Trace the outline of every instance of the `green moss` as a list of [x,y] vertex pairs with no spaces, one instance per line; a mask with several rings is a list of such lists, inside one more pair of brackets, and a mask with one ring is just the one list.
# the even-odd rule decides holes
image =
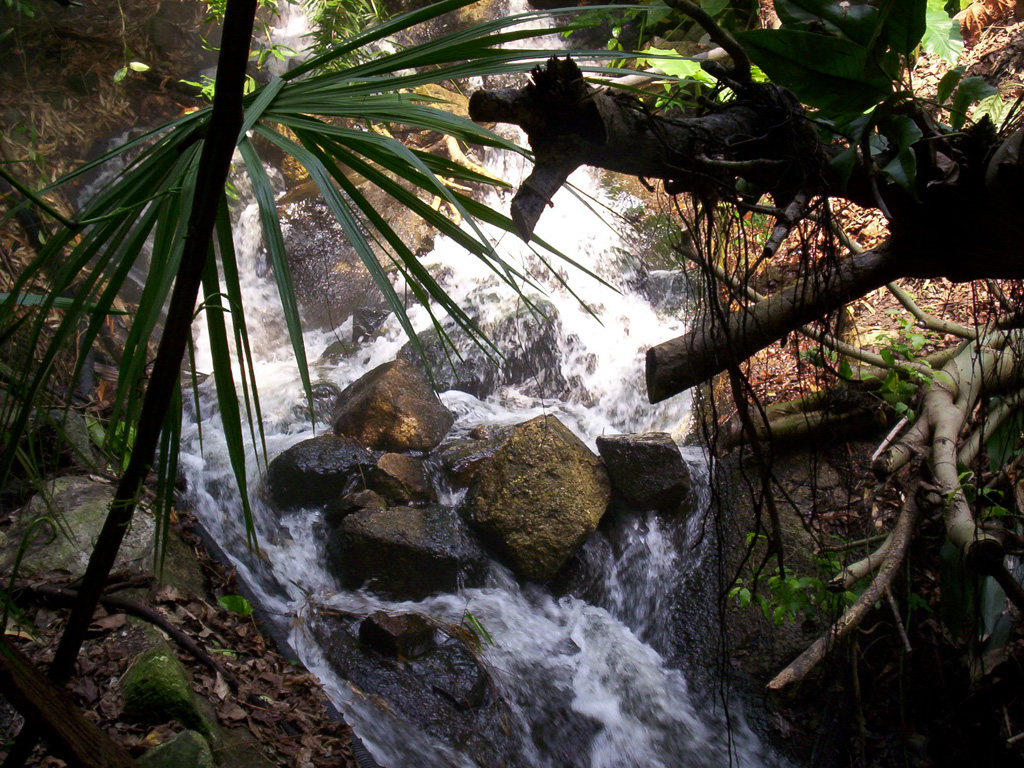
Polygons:
[[188,730],[177,735],[168,741],[149,750],[136,761],[145,768],[214,768],[214,762],[211,750],[203,736],[194,731]]
[[212,724],[201,714],[193,694],[186,669],[166,645],[160,645],[146,651],[138,656],[123,678],[124,702],[122,717],[132,722],[151,724],[158,724],[174,720],[188,728],[196,730],[207,736],[212,734]]

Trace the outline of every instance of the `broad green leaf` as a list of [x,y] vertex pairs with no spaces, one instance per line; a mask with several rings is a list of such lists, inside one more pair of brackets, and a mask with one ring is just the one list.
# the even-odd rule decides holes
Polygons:
[[937,86],[936,100],[940,105],[945,103],[953,92],[962,79],[965,70],[965,66],[960,66],[951,70],[944,75]]
[[967,111],[971,105],[978,101],[999,94],[998,89],[988,84],[982,77],[972,76],[963,80],[957,89],[950,109],[951,113],[950,121],[953,128],[959,129],[964,125],[967,115]]
[[849,147],[841,152],[831,159],[830,164],[835,171],[839,179],[841,185],[841,189],[845,190],[856,166],[858,161],[858,147],[855,145]]
[[654,47],[650,47],[640,52],[652,57],[648,60],[652,66],[658,68],[667,75],[681,79],[692,79],[707,83],[714,84],[715,80],[702,69],[699,62],[681,56],[672,49],[661,49]]
[[956,64],[963,50],[963,41],[959,21],[949,18],[944,11],[927,7],[926,12],[926,28],[920,44],[927,52],[938,56],[952,65]]
[[1004,122],[1012,110],[1012,102],[1008,102],[1004,100],[1001,93],[996,93],[979,101],[972,114],[972,121],[977,122],[988,116],[997,129],[1002,127]]
[[869,46],[870,55],[880,56],[889,49],[903,56],[910,56],[921,41],[927,26],[926,18],[927,4],[926,0],[887,0],[880,7],[878,25],[872,42]]
[[838,3],[831,0],[775,0],[774,6],[784,27],[801,29],[805,31],[825,29],[825,33],[845,38],[866,48],[874,36],[879,16],[879,10],[869,3],[858,1],[843,3]]
[[775,30],[750,30],[736,35],[744,45],[752,59],[774,82],[791,89],[803,103],[821,109],[830,115],[848,115],[861,112],[887,98],[893,91],[893,80],[881,71],[877,62],[867,61],[867,49],[848,40],[799,31]]
[[142,62],[136,61],[131,61],[128,66],[132,71],[139,72],[145,72],[150,70],[150,66]]
[[250,602],[241,595],[234,594],[232,595],[226,595],[218,597],[218,603],[226,610],[244,617],[251,615],[253,608]]

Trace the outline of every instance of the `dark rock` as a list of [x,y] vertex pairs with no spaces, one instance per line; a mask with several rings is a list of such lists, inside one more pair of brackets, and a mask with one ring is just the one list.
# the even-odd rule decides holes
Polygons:
[[323,505],[342,495],[361,482],[362,475],[374,466],[375,460],[371,453],[351,439],[328,434],[318,436],[301,442],[284,451],[271,461],[267,473],[267,485],[275,505],[282,510]]
[[[310,621],[310,629],[324,650],[325,660],[335,672],[358,692],[364,691],[366,705],[379,707],[382,720],[387,723],[396,716],[462,754],[470,754],[477,765],[510,768],[535,768],[535,764],[518,755],[517,742],[522,735],[518,728],[510,728],[508,708],[504,706],[497,689],[486,684],[479,686],[479,671],[471,668],[467,659],[473,655],[467,648],[457,652],[449,650],[449,642],[414,661],[405,661],[384,656],[369,649],[358,640],[359,620],[324,615]],[[457,702],[475,705],[463,708]],[[570,701],[561,702],[568,709]],[[560,763],[565,767],[574,763]]]
[[388,500],[376,492],[367,489],[345,495],[328,503],[325,508],[324,513],[325,522],[331,528],[337,527],[341,522],[343,518],[352,513],[366,509],[383,509],[388,507]]
[[361,642],[382,654],[390,657],[409,660],[422,656],[436,646],[434,625],[423,616],[418,614],[391,615],[379,610],[363,620],[359,627],[359,638]]
[[690,485],[688,469],[675,443],[668,433],[654,433],[609,435],[597,437],[598,450],[605,463],[614,494],[629,506],[639,509],[677,510],[688,492]]
[[473,653],[462,642],[451,642],[429,652],[410,666],[413,672],[422,678],[432,690],[446,698],[459,710],[467,710],[483,706],[487,703],[487,696],[490,678],[486,670]]
[[455,418],[440,401],[423,375],[408,361],[399,359],[373,369],[343,391],[339,398],[334,411],[334,431],[336,435],[344,435],[374,449],[398,452],[411,451],[429,451],[438,445],[452,426]]
[[310,414],[309,403],[304,394],[302,400],[294,409],[296,417],[310,420],[315,425],[329,424],[333,413],[333,409],[341,390],[338,386],[329,381],[320,381],[312,384],[311,391],[313,399],[313,410]]
[[393,502],[401,503],[436,501],[436,495],[430,483],[422,460],[416,457],[393,453],[385,453],[378,460],[376,465],[367,477],[370,488]]
[[470,487],[464,511],[467,521],[486,543],[520,576],[537,581],[550,579],[596,528],[607,507],[610,495],[607,475],[598,458],[571,432],[553,416],[542,416],[514,427],[504,444],[479,467]]
[[502,386],[512,386],[528,397],[554,397],[576,400],[585,399],[586,391],[580,389],[580,382],[569,382],[561,372],[562,349],[576,342],[575,337],[566,336],[554,305],[541,300],[536,311],[525,305],[518,306],[516,311],[495,322],[482,325],[483,332],[503,352],[503,360],[484,350],[450,320],[445,324],[444,329],[457,353],[453,355],[437,330],[432,328],[418,335],[423,356],[408,342],[399,353],[399,357],[413,361],[424,371],[429,368],[438,390],[459,390],[483,399],[494,393]]
[[463,586],[480,586],[487,572],[487,558],[471,536],[456,512],[448,507],[433,505],[419,508],[401,507],[379,510],[365,510],[349,514],[331,535],[328,544],[328,563],[345,586],[352,588],[367,584],[372,591],[397,599],[419,600],[434,594],[454,591]]
[[282,228],[296,295],[302,309],[304,319],[311,327],[336,328],[356,313],[364,313],[368,309],[381,310],[384,306],[384,300],[371,275],[328,207],[320,200],[303,200],[282,208]]
[[447,475],[452,482],[460,486],[467,486],[482,463],[491,457],[506,441],[512,429],[511,427],[478,428],[471,431],[468,437],[458,439],[441,447],[437,453],[441,459]]
[[[15,517],[14,524],[0,535],[0,571],[10,574],[18,562],[18,575],[27,578],[58,571],[77,579],[84,574],[92,551],[106,520],[115,489],[110,484],[79,476],[65,476],[48,483],[46,496],[37,493]],[[118,553],[114,568],[138,576],[153,576],[155,536],[155,520],[151,514],[141,510],[135,516]]]

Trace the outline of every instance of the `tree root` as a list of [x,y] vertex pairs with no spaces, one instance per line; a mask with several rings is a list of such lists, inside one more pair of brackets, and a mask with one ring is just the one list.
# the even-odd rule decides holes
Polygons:
[[919,515],[919,505],[916,489],[905,500],[890,537],[890,545],[872,582],[857,600],[833,625],[826,634],[819,638],[799,656],[769,682],[767,687],[772,690],[780,690],[803,680],[832,649],[857,628],[876,602],[884,597],[901,565]]

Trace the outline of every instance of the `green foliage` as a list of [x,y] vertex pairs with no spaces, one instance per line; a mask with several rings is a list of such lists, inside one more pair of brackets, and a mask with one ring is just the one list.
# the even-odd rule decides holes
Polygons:
[[[739,578],[727,594],[735,600],[741,609],[755,604],[767,620],[776,626],[810,617],[821,611],[832,612],[845,609],[856,600],[856,593],[849,591],[839,593],[829,590],[825,581],[818,576],[798,576],[787,567],[782,575],[776,571],[769,573],[761,572],[750,584]],[[842,565],[836,558],[828,556],[815,556],[814,561],[820,574],[832,574],[841,569]],[[752,546],[757,538],[754,533],[747,533],[747,547]]]
[[218,597],[218,602],[225,610],[243,617],[247,617],[252,614],[253,608],[251,604],[247,599],[240,595],[234,594]]
[[[878,393],[896,412],[900,416],[911,420],[915,417],[912,402],[920,390],[921,386],[930,384],[933,376],[919,369],[920,365],[929,366],[921,355],[922,350],[929,342],[928,336],[919,332],[913,320],[899,314],[897,309],[888,311],[899,326],[898,335],[894,338],[884,334],[877,339],[883,345],[878,353],[890,368],[878,389]],[[919,365],[914,367],[906,366],[904,362],[913,362]]]
[[468,642],[476,651],[480,651],[484,646],[490,646],[494,644],[493,638],[477,617],[469,611],[465,610],[459,626]]

